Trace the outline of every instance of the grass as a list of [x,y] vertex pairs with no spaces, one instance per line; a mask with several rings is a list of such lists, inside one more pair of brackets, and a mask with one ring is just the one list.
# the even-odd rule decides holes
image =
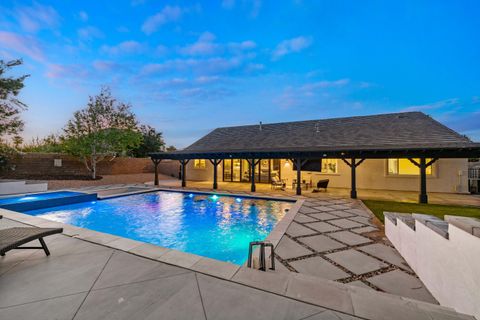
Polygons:
[[480,218],[480,208],[474,207],[460,206],[446,205],[424,204],[384,201],[368,200],[363,200],[364,204],[369,208],[382,223],[384,222],[383,212],[385,211],[405,213],[421,213],[436,216],[443,219],[444,215],[464,216],[469,217]]

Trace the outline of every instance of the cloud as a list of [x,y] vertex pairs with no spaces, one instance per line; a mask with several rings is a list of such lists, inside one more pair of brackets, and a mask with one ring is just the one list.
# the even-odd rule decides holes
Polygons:
[[154,15],[148,18],[147,19],[142,26],[142,31],[147,34],[151,34],[155,32],[163,25],[168,23],[177,21],[181,18],[183,14],[183,10],[178,6],[172,6],[166,5],[161,11]]
[[412,105],[402,110],[405,111],[421,111],[430,110],[441,109],[446,107],[450,108],[456,106],[458,106],[460,102],[460,99],[456,98],[450,98],[452,99],[448,99],[435,102],[427,104],[419,105]]
[[136,41],[131,40],[129,41],[125,41],[118,44],[114,46],[103,45],[101,48],[101,51],[111,55],[126,54],[139,53],[143,51],[144,50],[144,46],[138,42]]
[[90,74],[89,70],[82,65],[76,64],[69,65],[63,64],[49,64],[45,76],[51,79],[60,79],[63,81],[67,81],[70,79],[88,78]]
[[57,27],[59,23],[60,19],[59,15],[53,7],[41,5],[37,3],[33,3],[33,5],[28,7],[26,6],[20,7],[16,10],[15,14],[22,29],[28,32],[34,33],[42,29],[49,29]]
[[349,84],[350,83],[350,79],[345,78],[343,79],[336,80],[330,81],[324,80],[303,85],[301,89],[308,92],[319,89],[330,88],[335,88],[343,87]]
[[98,29],[98,28],[92,26],[88,26],[86,27],[85,27],[78,29],[77,33],[80,39],[81,38],[83,40],[92,40],[96,38],[103,38],[104,36],[103,32]]
[[45,58],[43,53],[37,41],[33,38],[29,36],[23,36],[13,33],[2,31],[0,31],[0,45],[8,50],[12,50],[17,53],[25,55],[32,59],[42,62],[45,62]]
[[311,46],[313,42],[312,37],[301,36],[283,41],[279,43],[273,52],[272,59],[276,60],[286,55],[293,53],[297,53]]
[[252,50],[256,48],[256,43],[250,40],[245,41],[241,42],[231,42],[226,44],[220,43],[215,42],[216,36],[209,32],[205,32],[201,34],[196,42],[190,45],[185,46],[179,49],[179,52],[184,55],[197,56],[217,55],[226,52],[236,55],[240,55],[247,51]]
[[87,13],[84,11],[80,11],[78,14],[79,19],[84,22],[88,21],[89,17]]
[[186,55],[193,55],[191,56],[200,55],[212,55],[217,53],[220,49],[220,45],[214,43],[215,37],[216,36],[209,32],[205,32],[200,35],[198,40],[194,43],[190,45],[184,47],[179,50],[181,54]]

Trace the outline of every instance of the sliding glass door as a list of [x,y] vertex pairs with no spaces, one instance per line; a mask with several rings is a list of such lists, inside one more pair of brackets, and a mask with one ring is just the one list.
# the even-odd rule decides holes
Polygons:
[[[248,161],[244,159],[224,159],[223,162],[223,181],[228,182],[250,182],[251,176],[251,168]],[[280,159],[262,159],[255,167],[255,181],[261,183],[270,183],[273,176],[281,178],[280,165]]]

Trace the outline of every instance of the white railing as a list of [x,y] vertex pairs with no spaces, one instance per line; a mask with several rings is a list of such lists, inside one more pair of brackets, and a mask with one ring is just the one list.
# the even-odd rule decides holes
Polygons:
[[480,180],[480,168],[469,168],[468,171],[468,179],[471,180]]

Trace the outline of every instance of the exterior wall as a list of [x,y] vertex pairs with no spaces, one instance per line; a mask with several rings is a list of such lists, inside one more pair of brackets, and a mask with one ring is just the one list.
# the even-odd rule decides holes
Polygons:
[[[12,166],[14,170],[11,174],[26,175],[46,175],[51,176],[74,175],[90,175],[83,163],[76,158],[69,155],[52,153],[26,153],[21,155],[13,161]],[[111,161],[103,161],[99,163],[97,169],[99,175],[104,175],[147,173],[153,172],[153,164],[150,158],[134,158],[118,157]],[[62,164],[61,167],[54,166],[54,159],[61,159]]]
[[473,315],[480,319],[480,293],[478,289],[480,285],[480,273],[478,272],[480,263],[480,238],[465,231],[451,224],[448,225],[448,239],[443,237],[434,231],[418,221],[415,221],[415,231],[397,218],[397,226],[389,219],[385,219],[385,231],[388,238],[429,290],[442,306],[453,307],[456,311]]
[[181,177],[180,176],[180,165],[179,161],[175,160],[162,160],[158,166],[158,169],[159,173],[169,176],[177,178]]
[[[364,189],[390,190],[409,191],[419,191],[419,176],[397,176],[387,175],[387,163],[386,159],[367,159],[357,169],[357,189]],[[465,193],[468,193],[468,164],[467,159],[441,159],[433,164],[432,175],[427,177],[427,192]],[[334,174],[327,174],[303,171],[301,180],[312,181],[315,185],[318,180],[325,179],[330,179],[329,187],[338,188],[350,188],[351,180],[350,174],[351,170],[340,158],[338,161],[338,173]],[[187,180],[198,181],[209,181],[213,179],[213,165],[207,160],[205,169],[193,169],[193,159],[187,166]],[[286,180],[287,186],[291,188],[292,180],[296,178],[296,172],[290,162],[286,165],[287,160],[281,159],[281,178]],[[222,181],[223,176],[222,163],[218,167],[218,182]]]
[[[356,169],[357,179],[357,188],[362,189],[394,190],[407,191],[415,191],[419,190],[419,176],[397,176],[387,175],[387,161],[384,159],[367,159]],[[427,176],[427,191],[432,192],[463,193],[468,192],[468,164],[467,159],[439,159],[433,166],[432,176]],[[312,180],[313,183],[321,179],[330,179],[329,187],[350,188],[351,180],[350,174],[351,170],[343,161],[338,160],[338,174],[325,174],[314,172],[302,172],[302,180]],[[292,171],[290,165],[290,170],[283,170],[282,178],[287,178],[287,184],[296,178],[296,172]]]

